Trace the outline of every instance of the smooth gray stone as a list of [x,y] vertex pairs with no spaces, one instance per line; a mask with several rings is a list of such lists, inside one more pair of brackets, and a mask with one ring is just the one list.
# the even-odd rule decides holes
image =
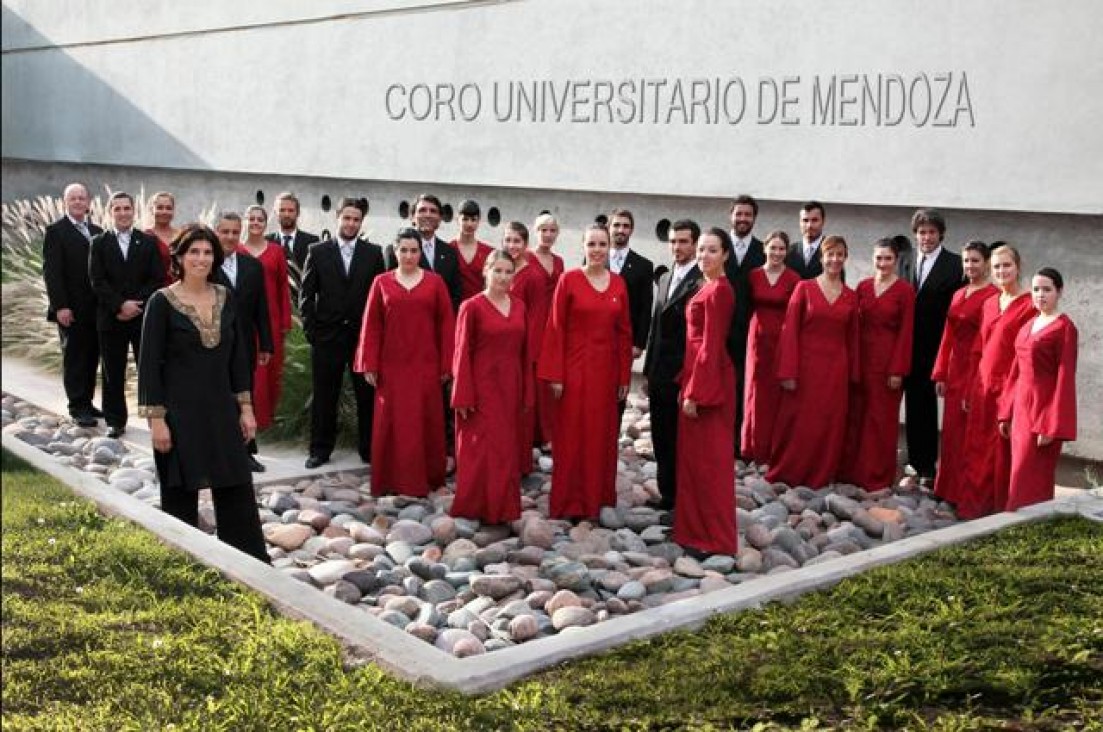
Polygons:
[[436,604],[450,600],[456,597],[456,589],[449,583],[442,579],[434,579],[426,582],[420,589],[418,596],[427,602]]
[[385,610],[378,615],[378,619],[391,624],[403,630],[410,622],[410,618],[403,613],[393,610]]
[[664,559],[671,565],[680,557],[685,554],[684,549],[677,544],[669,542],[647,546],[647,553],[652,556]]
[[641,600],[647,593],[646,587],[640,582],[636,580],[632,580],[622,585],[617,592],[617,597],[622,600],[626,601],[633,600]]
[[726,555],[712,555],[701,562],[702,569],[715,571],[721,574],[727,574],[733,571],[736,565],[736,558]]
[[860,504],[851,498],[845,496],[841,494],[837,494],[829,495],[826,500],[826,508],[841,519],[852,520],[854,516],[861,508]]
[[341,579],[355,585],[362,595],[365,595],[373,593],[385,585],[377,576],[376,573],[368,570],[358,569],[344,574]]
[[647,552],[647,543],[637,534],[629,528],[622,528],[615,531],[609,545],[612,550],[623,552]]

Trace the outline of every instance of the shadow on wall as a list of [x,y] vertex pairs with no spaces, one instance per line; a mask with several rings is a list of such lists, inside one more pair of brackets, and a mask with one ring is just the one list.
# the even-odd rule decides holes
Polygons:
[[[112,152],[129,145],[139,145],[148,154],[145,165],[209,169],[208,163],[65,50],[49,47],[53,44],[5,5],[2,11],[3,34],[1,99],[2,103],[0,149],[4,158],[64,162],[103,162],[116,159]],[[33,36],[46,48],[26,51],[8,48],[8,39],[17,38],[26,46]],[[71,124],[42,124],[43,120],[67,119]],[[113,120],[110,125],[96,125],[95,120]],[[127,53],[122,45],[111,50],[116,53]],[[144,71],[136,64],[133,73],[140,74]]]

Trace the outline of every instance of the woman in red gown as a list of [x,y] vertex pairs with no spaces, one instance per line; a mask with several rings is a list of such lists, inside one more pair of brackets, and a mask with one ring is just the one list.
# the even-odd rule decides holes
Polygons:
[[287,259],[280,245],[266,240],[267,211],[257,204],[246,208],[246,237],[238,252],[254,257],[262,265],[273,346],[271,357],[263,364],[258,360],[254,374],[254,408],[259,429],[263,430],[272,425],[279,402],[282,389],[282,379],[286,336],[292,325],[292,316]]
[[692,555],[738,553],[738,544],[735,513],[735,467],[730,452],[734,439],[735,407],[735,369],[727,350],[726,343],[734,308],[734,294],[726,276],[724,264],[731,252],[731,241],[727,231],[713,228],[700,237],[697,248],[697,263],[705,282],[686,306],[686,352],[680,379],[678,435],[676,465],[677,483],[680,487],[673,528],[673,539]]
[[152,225],[144,232],[153,236],[157,244],[164,271],[163,282],[167,285],[176,281],[172,274],[172,258],[170,252],[170,244],[175,238],[180,230],[173,226],[173,220],[175,212],[175,200],[174,195],[166,191],[158,191],[151,196],[148,203],[149,215]]
[[[552,251],[559,234],[559,226],[555,217],[547,212],[535,218],[534,227],[536,234],[535,248],[529,251],[531,260],[541,266],[533,268],[532,274],[540,285],[535,291],[533,301],[526,304],[529,309],[531,356],[534,364],[538,362],[555,289],[564,271],[564,260]],[[534,444],[543,449],[549,448],[553,437],[557,404],[546,381],[534,380],[535,397],[533,414],[534,430]]]
[[627,395],[632,361],[632,345],[626,286],[621,278],[607,269],[610,234],[605,225],[591,224],[584,235],[585,263],[583,268],[565,273],[557,284],[539,363],[538,376],[549,383],[554,397],[559,400],[555,426],[553,471],[549,515],[554,518],[597,518],[601,507],[615,505],[618,425],[617,402]]
[[849,384],[859,381],[859,329],[857,296],[841,279],[849,249],[843,237],[830,236],[820,245],[823,273],[811,280],[804,280],[797,285],[788,305],[779,341],[777,374],[783,389],[774,428],[767,480],[817,488],[830,484],[835,478],[842,456],[847,423]]
[[1011,458],[1010,486],[1004,510],[1011,511],[1040,502],[1053,499],[1056,467],[1063,442],[1076,439],[1077,413],[1075,380],[1078,351],[1078,331],[1070,319],[1058,310],[1064,284],[1059,271],[1048,267],[1040,270],[1032,279],[1032,301],[1039,315],[1020,330],[1015,343],[1016,355],[1000,410],[1000,432],[1010,440]]
[[371,456],[371,489],[374,496],[392,493],[421,497],[445,484],[446,457],[443,393],[441,386],[451,377],[455,323],[449,294],[442,278],[434,272],[420,269],[421,239],[416,229],[401,229],[394,245],[399,268],[376,277],[370,290],[353,367],[376,389]]
[[1034,317],[1035,312],[1029,297],[1020,284],[1020,256],[1017,250],[1007,245],[994,246],[991,256],[991,271],[1000,295],[991,297],[983,305],[980,329],[973,348],[978,376],[969,399],[964,453],[968,468],[961,473],[965,483],[957,507],[958,516],[967,520],[1002,511],[1006,504],[1010,475],[1010,443],[1000,436],[998,426],[998,408],[1015,355],[1015,339],[1023,326]]
[[488,256],[494,250],[491,246],[478,240],[476,236],[480,220],[480,209],[476,201],[464,200],[459,206],[460,232],[458,238],[449,243],[456,250],[461,284],[461,301],[465,301],[483,291],[484,287],[484,266]]
[[457,320],[451,404],[456,411],[456,492],[449,514],[492,524],[500,524],[519,519],[521,511],[521,467],[516,453],[500,448],[515,441],[531,396],[530,381],[531,374],[526,345],[526,317],[524,304],[509,292],[515,269],[512,258],[504,251],[493,251],[485,262],[486,290],[461,304]]
[[973,347],[980,325],[982,311],[985,301],[996,295],[998,291],[989,281],[988,248],[983,242],[972,241],[963,246],[962,261],[967,285],[956,292],[951,302],[942,339],[931,377],[935,384],[937,394],[944,399],[939,464],[934,486],[935,495],[956,506],[964,489],[964,474],[968,467],[964,451],[967,418],[966,403],[977,377],[977,364],[973,352]]
[[764,465],[769,459],[774,420],[781,394],[776,371],[776,356],[777,344],[789,299],[801,277],[785,266],[785,258],[788,251],[789,237],[784,231],[770,233],[765,241],[766,264],[750,272],[747,281],[752,315],[749,326],[746,365],[744,405],[744,418],[741,436],[741,454],[746,461]]
[[[522,222],[512,221],[505,225],[501,250],[509,254],[515,264],[515,268],[510,287],[510,293],[523,304],[526,315],[526,353],[528,360],[528,376],[534,383],[538,359],[533,354],[538,352],[541,344],[534,339],[538,333],[542,339],[546,320],[546,309],[543,322],[537,323],[534,315],[539,309],[539,304],[543,294],[543,279],[538,271],[539,267],[533,265],[528,247],[529,231]],[[519,439],[520,471],[526,475],[533,471],[533,447],[541,443],[536,442],[537,425],[534,410],[529,410],[524,413],[518,434]],[[544,382],[543,389],[549,388]]]
[[848,412],[847,452],[840,473],[840,479],[870,490],[878,490],[892,485],[896,479],[900,407],[903,379],[910,371],[915,298],[914,288],[897,274],[897,252],[891,237],[876,241],[873,250],[874,276],[861,281],[856,288],[859,309],[861,374],[859,384],[851,391]]

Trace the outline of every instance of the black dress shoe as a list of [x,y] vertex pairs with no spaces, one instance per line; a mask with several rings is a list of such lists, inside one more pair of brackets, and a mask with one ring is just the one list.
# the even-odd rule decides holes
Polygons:
[[251,472],[259,473],[267,471],[265,466],[257,460],[255,456],[251,455],[249,456],[250,466]]
[[88,411],[91,416],[98,419],[103,418],[103,412],[99,409],[93,406],[88,409]]
[[80,427],[88,428],[89,427],[93,427],[97,425],[97,418],[90,413],[81,413],[83,414],[74,415],[73,418],[74,422]]
[[312,455],[307,458],[304,466],[308,469],[315,469],[328,462],[328,457],[322,457],[320,456]]
[[111,425],[108,430],[107,435],[108,438],[117,439],[123,435],[125,431],[125,427]]

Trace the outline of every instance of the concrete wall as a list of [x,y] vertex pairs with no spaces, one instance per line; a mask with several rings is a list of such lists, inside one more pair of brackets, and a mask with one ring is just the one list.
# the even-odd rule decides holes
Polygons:
[[[1103,9],[1094,0],[1067,0],[1062,3],[839,0],[829,3],[728,1],[436,0],[350,0],[154,3],[131,0],[4,0],[2,33],[3,200],[59,191],[68,180],[83,179],[94,189],[174,190],[183,221],[212,206],[238,208],[291,187],[304,201],[304,225],[316,231],[333,226],[320,201],[355,193],[372,202],[365,231],[381,242],[399,226],[399,204],[430,188],[453,206],[469,195],[508,219],[530,221],[542,208],[556,211],[565,227],[559,250],[569,253],[593,215],[623,204],[637,213],[636,247],[660,261],[665,250],[654,234],[658,222],[688,216],[707,224],[725,224],[729,195],[746,190],[764,201],[756,233],[779,227],[795,234],[798,201],[815,197],[828,203],[828,230],[856,242],[852,272],[868,274],[869,241],[905,231],[912,208],[929,204],[947,209],[950,241],[1007,239],[1021,246],[1028,271],[1049,263],[1066,272],[1068,308],[1081,329],[1081,439],[1069,448],[1074,454],[1103,458],[1103,411],[1094,406],[1103,392],[1103,327],[1092,304],[1103,295],[1103,138],[1096,129],[1103,112],[1103,55],[1092,50],[1103,31]],[[483,238],[497,242],[501,228],[484,225]]]

